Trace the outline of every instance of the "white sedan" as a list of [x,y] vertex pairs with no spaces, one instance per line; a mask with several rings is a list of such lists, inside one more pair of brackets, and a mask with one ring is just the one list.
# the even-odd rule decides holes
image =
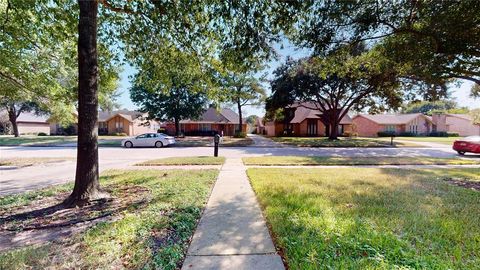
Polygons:
[[127,148],[138,147],[153,147],[160,148],[166,146],[175,144],[175,138],[162,133],[145,133],[134,137],[130,137],[122,140],[121,145]]

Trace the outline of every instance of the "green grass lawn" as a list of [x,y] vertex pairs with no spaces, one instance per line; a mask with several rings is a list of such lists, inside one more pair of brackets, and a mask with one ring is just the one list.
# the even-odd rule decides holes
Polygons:
[[56,163],[66,161],[72,161],[75,159],[73,158],[66,157],[62,158],[48,158],[41,157],[37,158],[0,158],[0,166],[12,166],[25,167],[29,166],[46,164],[51,163]]
[[420,157],[337,157],[315,156],[265,156],[263,157],[245,157],[242,159],[245,165],[259,165],[263,166],[286,165],[293,166],[312,165],[480,165],[480,159],[446,158]]
[[151,166],[174,165],[222,165],[225,161],[225,157],[202,156],[196,156],[192,157],[173,157],[151,160],[140,163],[134,164],[137,166]]
[[[176,146],[187,147],[208,147],[213,146],[213,141],[214,137],[200,136],[187,136],[182,138],[176,138]],[[253,140],[250,138],[235,138],[227,136],[224,136],[220,143],[220,147],[239,147],[248,146],[253,144]]]
[[452,169],[418,170],[369,168],[329,169],[298,169],[252,168],[247,171],[275,239],[276,245],[282,249],[290,269],[477,269],[480,264],[480,191],[455,186],[444,180],[454,178],[475,181],[480,181],[480,169]]
[[[168,172],[162,171],[110,171],[102,175],[101,180],[102,186],[109,190],[114,195],[123,190],[130,188],[144,189],[143,193],[135,193],[132,197],[144,200],[142,205],[131,205],[115,215],[119,218],[109,222],[101,222],[84,232],[58,243],[49,243],[39,246],[32,246],[0,253],[0,269],[162,269],[178,269],[184,257],[189,242],[218,173],[217,170],[173,170]],[[43,190],[12,196],[0,197],[0,211],[6,211],[11,208],[29,204],[36,200],[45,199],[61,192],[68,192],[72,187],[71,183]]]
[[45,136],[23,135],[19,136],[21,137],[5,136],[0,136],[0,146],[13,146],[22,145],[26,146],[39,145],[53,145],[60,144],[73,143],[77,141],[77,136]]
[[[0,138],[0,146],[59,146],[63,145],[77,142],[77,136],[44,136],[26,135],[22,135],[18,138],[8,135],[2,135]],[[121,141],[125,137],[115,136],[99,136],[99,146],[120,146]]]
[[[416,142],[427,142],[438,143],[448,145],[453,145],[454,141],[459,139],[462,137],[395,137],[394,141],[395,140],[409,141]],[[377,138],[380,139],[389,141],[391,139],[389,138]]]
[[390,146],[390,141],[380,140],[373,138],[346,138],[342,137],[337,140],[330,140],[325,137],[271,137],[271,139],[277,142],[289,145],[293,145],[301,147],[406,147],[417,146],[419,145],[399,142],[394,142],[394,146]]

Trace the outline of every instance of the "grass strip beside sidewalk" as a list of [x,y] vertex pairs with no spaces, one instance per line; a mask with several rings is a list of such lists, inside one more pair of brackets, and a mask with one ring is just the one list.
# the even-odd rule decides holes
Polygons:
[[465,182],[478,183],[480,179],[480,168],[460,169],[410,170],[375,168],[330,168],[314,169],[250,168],[247,172],[273,234],[277,247],[281,249],[290,269],[476,269],[480,263],[480,191],[454,185],[451,179],[461,179]]
[[[110,192],[116,199],[106,204],[104,211],[113,211],[111,220],[102,221],[71,237],[58,241],[15,249],[0,253],[0,269],[118,269],[178,269],[181,265],[190,239],[218,174],[217,170],[173,170],[168,172],[162,171],[111,171],[104,173],[101,177],[102,186]],[[48,205],[36,205],[35,202],[49,201],[58,203],[71,191],[71,183],[25,194],[0,197],[0,210],[4,223],[0,227],[10,226],[7,218],[16,208],[28,212],[33,207],[47,207]],[[115,205],[116,200],[125,200],[125,196],[136,201],[132,203],[124,203],[122,208],[109,209],[109,204]],[[12,226],[22,226],[26,221],[35,225],[35,221],[26,220],[19,224],[14,222]],[[74,209],[60,211],[60,217],[65,216],[65,211],[79,211]],[[60,192],[66,192],[59,198],[52,198]],[[89,211],[87,215],[97,215],[96,211]],[[54,218],[52,222],[58,222]]]
[[225,161],[225,157],[201,156],[197,156],[193,157],[173,157],[151,160],[135,164],[135,166],[163,166],[186,165],[222,165]]
[[349,165],[353,166],[358,165],[480,165],[480,159],[448,158],[418,157],[338,157],[316,156],[269,156],[265,157],[247,157],[243,158],[244,165],[275,166],[308,166],[323,165],[327,166],[344,165]]

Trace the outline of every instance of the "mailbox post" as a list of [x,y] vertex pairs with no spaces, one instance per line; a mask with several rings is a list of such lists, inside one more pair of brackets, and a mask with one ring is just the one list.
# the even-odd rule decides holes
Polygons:
[[395,135],[392,134],[391,137],[391,143],[390,143],[392,147],[394,145],[394,141],[393,143]]
[[218,157],[218,148],[220,140],[220,135],[218,134],[217,133],[214,137],[214,157]]

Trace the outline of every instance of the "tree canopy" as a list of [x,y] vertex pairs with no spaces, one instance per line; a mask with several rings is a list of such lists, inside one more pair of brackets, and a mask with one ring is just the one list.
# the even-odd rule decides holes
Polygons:
[[365,50],[361,45],[355,48],[344,47],[332,52],[326,57],[312,57],[296,61],[289,61],[284,65],[278,68],[275,73],[276,77],[271,83],[272,93],[267,102],[267,110],[272,111],[297,103],[311,109],[317,110],[322,114],[321,119],[328,128],[329,139],[337,139],[337,126],[339,122],[351,109],[360,110],[367,107],[372,111],[386,109],[382,106],[395,107],[400,106],[402,98],[397,89],[399,84],[396,78],[396,71],[392,68],[387,59],[383,59],[376,50]]
[[435,101],[437,102],[428,101],[412,102],[407,105],[404,110],[405,113],[422,113],[427,115],[431,115],[434,113],[458,113],[463,114],[469,112],[468,108],[464,107],[459,107],[456,101],[449,100],[444,100],[440,101]]
[[444,91],[444,85],[452,80],[463,79],[480,85],[480,12],[480,2],[475,0],[457,1],[435,1],[431,0],[413,1],[407,0],[379,2],[375,0],[365,1],[327,1],[306,1],[297,14],[298,20],[291,35],[292,39],[299,45],[314,48],[316,55],[324,55],[339,45],[350,44],[365,42],[371,47],[380,46],[384,47],[385,56],[390,58],[394,63],[402,68],[401,76],[408,81],[419,82],[421,93],[428,90],[435,91]]

